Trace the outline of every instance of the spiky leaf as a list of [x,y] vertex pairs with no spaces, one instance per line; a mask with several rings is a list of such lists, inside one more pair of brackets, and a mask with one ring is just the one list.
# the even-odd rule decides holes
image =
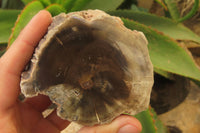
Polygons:
[[184,40],[191,40],[200,43],[200,37],[187,28],[182,24],[180,23],[178,23],[170,19],[164,17],[160,17],[149,13],[142,12],[138,12],[127,10],[120,10],[116,11],[108,12],[109,14],[122,17],[131,19],[138,22],[156,29],[171,37],[175,39]]
[[7,43],[12,30],[12,26],[13,27],[18,15],[20,12],[20,10],[1,10],[0,8],[0,44],[5,43]]
[[43,6],[39,1],[35,1],[30,3],[22,10],[21,14],[18,17],[18,21],[16,21],[13,32],[12,33],[10,37],[9,44],[7,45],[11,45],[17,37],[22,29],[24,28],[34,15],[40,11],[41,10],[45,8]]
[[137,22],[122,18],[123,21],[126,27],[133,30],[138,30],[143,32],[146,36],[148,41],[149,41],[149,45],[148,46],[151,60],[155,68],[157,68],[161,70],[177,74],[194,79],[200,81],[200,71],[194,61],[188,53],[182,48],[173,40],[167,36],[163,35],[149,27],[142,24],[138,23]]

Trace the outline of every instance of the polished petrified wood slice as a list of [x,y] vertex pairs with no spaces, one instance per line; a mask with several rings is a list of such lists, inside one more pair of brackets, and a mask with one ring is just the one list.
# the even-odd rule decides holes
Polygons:
[[57,105],[57,113],[61,118],[87,125],[107,123],[114,119],[117,116],[123,113],[129,113],[133,115],[148,108],[152,84],[153,86],[153,68],[149,56],[147,45],[147,41],[143,33],[136,31],[132,31],[124,27],[123,22],[117,17],[111,16],[99,10],[88,10],[86,11],[77,12],[66,14],[61,14],[53,18],[53,21],[49,28],[47,33],[37,47],[30,63],[22,74],[21,83],[21,89],[23,94],[27,97],[31,97],[40,94],[48,95],[52,102]]

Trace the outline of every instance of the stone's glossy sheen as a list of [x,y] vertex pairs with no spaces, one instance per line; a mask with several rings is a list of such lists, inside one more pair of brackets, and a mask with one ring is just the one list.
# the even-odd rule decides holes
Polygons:
[[90,125],[108,123],[116,117],[123,113],[129,113],[133,115],[148,108],[151,90],[153,83],[153,68],[149,56],[146,39],[142,33],[137,31],[132,31],[124,27],[122,21],[117,17],[111,16],[99,10],[89,10],[85,11],[77,12],[66,14],[61,14],[53,18],[53,21],[49,28],[47,33],[41,41],[36,49],[31,61],[30,66],[22,73],[21,84],[22,93],[27,97],[31,97],[40,94],[48,95],[52,101],[57,105],[57,114],[62,118],[71,121],[75,121],[84,125]]

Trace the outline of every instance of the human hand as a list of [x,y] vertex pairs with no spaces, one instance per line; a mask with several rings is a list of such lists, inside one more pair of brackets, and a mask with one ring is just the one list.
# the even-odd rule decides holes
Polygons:
[[[35,16],[32,19],[28,24],[22,31],[18,37],[12,45],[4,55],[0,59],[0,132],[3,133],[58,133],[68,126],[70,123],[69,121],[60,119],[57,115],[55,111],[45,118],[43,117],[42,112],[47,109],[51,102],[47,96],[40,95],[32,98],[28,98],[22,102],[18,100],[18,98],[20,91],[20,79],[21,73],[33,54],[35,48],[39,41],[43,36],[46,32],[48,27],[52,20],[50,13],[44,10],[42,10]],[[88,127],[84,127],[78,132],[81,133],[139,133],[142,129],[140,122],[136,118],[129,116],[125,115],[121,115],[121,116],[112,121],[112,123],[98,126]]]

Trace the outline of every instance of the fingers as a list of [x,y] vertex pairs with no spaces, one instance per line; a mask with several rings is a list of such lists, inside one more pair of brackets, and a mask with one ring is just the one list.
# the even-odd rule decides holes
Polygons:
[[41,113],[50,106],[52,102],[50,100],[48,96],[40,95],[38,95],[38,96],[30,98],[28,98],[23,102],[26,104],[28,104],[39,112],[41,112]]
[[46,119],[48,120],[54,125],[61,131],[67,127],[70,123],[69,121],[61,119],[62,118],[58,117],[56,111],[53,111]]
[[1,109],[0,111],[10,108],[16,101],[19,93],[20,88],[19,85],[21,72],[22,72],[25,66],[30,59],[33,53],[35,47],[47,30],[48,27],[52,20],[51,16],[49,12],[42,10],[44,11],[40,11],[37,15],[35,15],[25,28],[23,30],[15,41],[5,54],[0,59],[0,101]]
[[2,63],[6,71],[14,75],[20,76],[21,72],[24,68],[27,63],[30,59],[33,53],[35,47],[38,43],[39,41],[46,32],[48,27],[52,20],[50,13],[44,10],[42,10],[35,16],[32,19],[28,24],[22,31],[18,37],[12,45],[1,59],[1,63]]
[[112,121],[112,123],[98,126],[88,127],[84,127],[80,130],[79,131],[78,133],[140,133],[142,129],[142,127],[139,121],[135,118],[131,116],[123,115],[121,115],[121,116]]

